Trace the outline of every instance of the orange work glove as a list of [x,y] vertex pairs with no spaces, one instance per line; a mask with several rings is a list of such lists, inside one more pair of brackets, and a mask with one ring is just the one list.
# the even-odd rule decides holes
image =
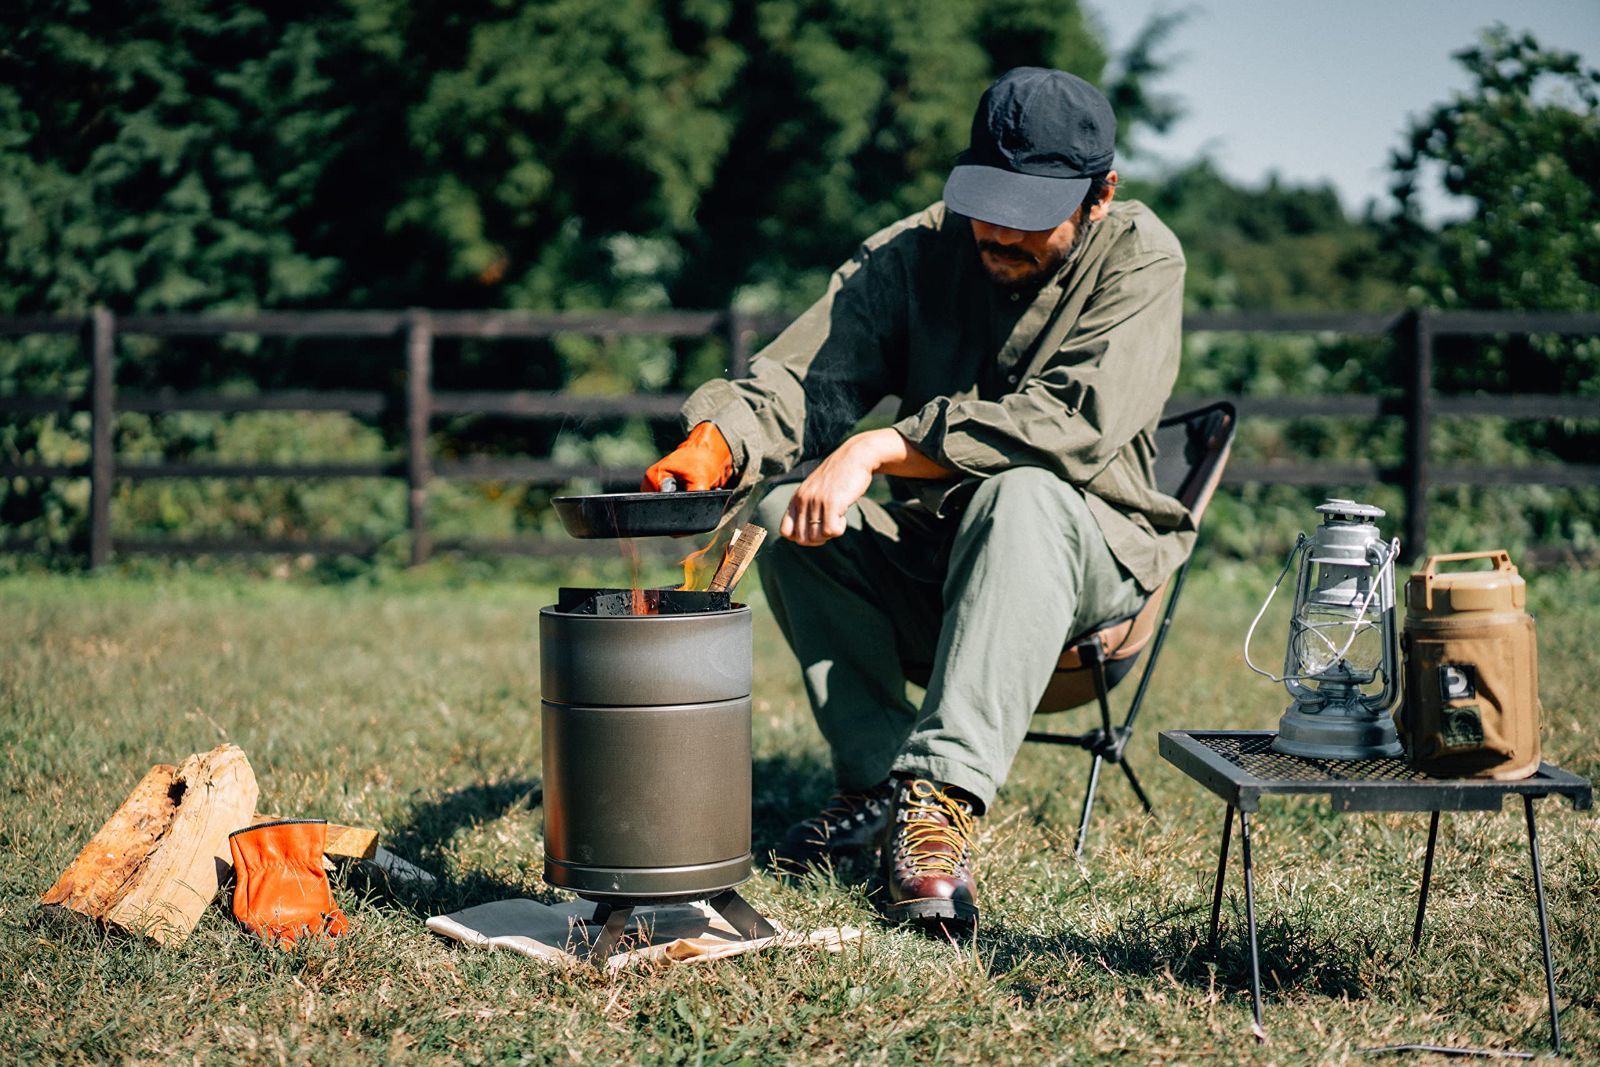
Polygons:
[[257,825],[233,832],[228,838],[235,872],[233,911],[237,920],[268,943],[287,949],[306,933],[336,936],[347,931],[348,921],[333,900],[323,864],[327,833],[326,820],[285,820]]
[[663,478],[675,478],[677,490],[700,491],[721,488],[733,475],[733,463],[731,451],[723,436],[714,423],[707,421],[694,426],[685,441],[647,470],[641,485],[641,491],[653,492],[662,490]]

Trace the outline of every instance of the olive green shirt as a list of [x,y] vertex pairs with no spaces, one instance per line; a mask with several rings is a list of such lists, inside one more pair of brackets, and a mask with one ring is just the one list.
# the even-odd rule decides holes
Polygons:
[[931,529],[959,510],[978,480],[1015,466],[1041,466],[1081,489],[1114,556],[1143,587],[1152,590],[1181,564],[1194,540],[1194,521],[1182,504],[1155,489],[1153,434],[1180,365],[1183,257],[1177,238],[1144,204],[1117,201],[1057,272],[1036,291],[1010,291],[991,282],[979,260],[968,221],[938,203],[875,234],[834,275],[826,293],[754,359],[749,378],[710,381],[690,396],[683,409],[685,426],[712,420],[730,445],[740,487],[830,453],[885,397],[898,397],[896,428],[924,454],[961,473],[954,481],[889,480],[899,508],[872,508],[867,521],[890,537],[909,524]]

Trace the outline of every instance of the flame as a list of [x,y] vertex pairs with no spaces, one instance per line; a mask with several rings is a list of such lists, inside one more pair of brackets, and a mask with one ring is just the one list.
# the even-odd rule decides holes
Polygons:
[[657,606],[648,598],[640,580],[641,562],[639,550],[634,540],[630,538],[621,538],[620,543],[624,554],[629,561],[631,573],[630,588],[631,595],[630,612],[634,615],[650,615],[659,613]]
[[[703,591],[707,589],[724,559],[734,534],[741,527],[740,517],[748,513],[749,509],[745,507],[736,515],[726,516],[704,546],[690,553],[680,561],[683,572],[683,582],[677,589],[683,591]],[[620,541],[631,568],[631,613],[637,615],[660,614],[659,606],[640,582],[641,560],[639,551],[633,540],[624,538]]]
[[680,561],[683,571],[683,583],[677,588],[681,590],[706,590],[720,563],[721,554],[711,558],[711,550],[716,545],[714,541],[691,553]]
[[679,586],[679,590],[707,590],[724,558],[734,533],[738,529],[739,523],[725,520],[714,532],[705,546],[691,553],[680,561],[684,576],[683,584]]

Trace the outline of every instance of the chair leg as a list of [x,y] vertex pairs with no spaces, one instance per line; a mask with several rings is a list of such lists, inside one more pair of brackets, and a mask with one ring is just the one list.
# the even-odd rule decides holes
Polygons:
[[1146,814],[1150,814],[1154,811],[1152,804],[1139,782],[1127,760],[1123,759],[1118,763],[1122,770],[1135,794],[1143,806]]
[[1084,851],[1090,821],[1097,790],[1099,776],[1103,762],[1103,757],[1097,753],[1093,757],[1090,775],[1082,810],[1075,851],[1075,856],[1081,859]]

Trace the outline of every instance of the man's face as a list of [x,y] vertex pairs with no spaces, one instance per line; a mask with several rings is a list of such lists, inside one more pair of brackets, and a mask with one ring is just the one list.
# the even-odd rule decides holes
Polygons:
[[970,223],[981,262],[986,272],[995,283],[1006,288],[1024,288],[1038,285],[1053,275],[1087,234],[1092,224],[1103,219],[1115,191],[1115,172],[1111,172],[1100,200],[1087,210],[1081,207],[1069,218],[1053,229],[1037,231],[1016,230],[972,219]]
[[973,219],[971,225],[982,265],[995,284],[1010,288],[1028,287],[1041,283],[1055,273],[1070,252],[1080,231],[1081,210],[1052,230],[1026,231],[997,226]]

